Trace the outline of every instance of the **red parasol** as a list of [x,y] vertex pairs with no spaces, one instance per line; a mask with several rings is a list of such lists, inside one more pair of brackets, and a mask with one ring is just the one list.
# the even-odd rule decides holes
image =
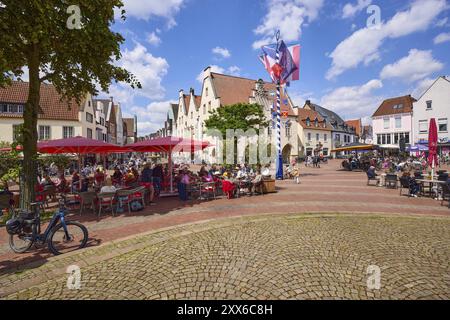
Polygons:
[[438,163],[438,157],[437,153],[438,149],[438,133],[437,128],[436,121],[433,117],[430,121],[429,136],[429,153],[428,162],[430,166],[434,169],[435,167]]
[[197,151],[201,151],[210,146],[208,142],[197,141],[192,139],[175,137],[165,137],[161,138],[152,140],[145,140],[128,146],[128,148],[132,149],[137,152],[158,152],[167,153],[169,157],[168,161],[169,165],[170,179],[171,177],[170,185],[171,193],[173,193],[173,187],[172,164],[172,152],[187,152],[192,153]]
[[138,152],[161,152],[165,153],[176,152],[191,152],[200,151],[208,147],[209,147],[209,143],[185,138],[173,137],[165,137],[152,140],[146,140],[127,146],[131,149]]
[[55,140],[43,141],[38,143],[38,150],[40,153],[57,154],[71,153],[80,154],[91,154],[118,153],[133,152],[132,150],[119,146],[111,144],[106,143],[102,141],[81,137],[77,136],[72,138]]
[[[83,137],[78,136],[72,138],[55,140],[43,141],[38,143],[38,150],[40,153],[55,154],[60,154],[73,153],[78,154],[78,164],[80,170],[81,168],[81,154],[96,154],[119,153],[133,152],[134,151],[124,147],[106,143],[102,141],[92,139],[88,139]],[[80,178],[80,190],[81,188],[82,182]]]

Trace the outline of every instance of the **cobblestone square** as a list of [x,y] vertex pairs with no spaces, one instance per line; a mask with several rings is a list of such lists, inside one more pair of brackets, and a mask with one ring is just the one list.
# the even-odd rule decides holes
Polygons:
[[[230,200],[223,199],[179,209],[165,215],[118,217],[90,223],[88,227],[96,237],[113,233],[117,236],[85,250],[64,256],[36,260],[34,266],[26,265],[33,253],[18,257],[15,267],[4,268],[0,276],[0,296],[5,299],[255,299],[450,299],[450,222],[447,208],[433,200],[402,197],[395,191],[366,186],[363,174],[336,171],[336,162],[322,169],[306,169],[300,186],[288,181],[280,183],[278,195]],[[65,270],[71,265],[79,265],[81,273],[80,290],[70,290],[67,285],[68,275]],[[376,266],[380,272],[380,290],[370,288],[371,271],[367,268]],[[320,181],[326,177],[328,188],[321,193]],[[138,224],[143,228],[128,234]],[[5,251],[2,260],[13,256]],[[319,203],[315,210],[310,209]]]

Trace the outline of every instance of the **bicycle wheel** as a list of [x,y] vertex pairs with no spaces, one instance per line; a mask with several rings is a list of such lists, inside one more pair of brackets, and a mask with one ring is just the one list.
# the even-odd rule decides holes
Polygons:
[[12,250],[16,253],[24,253],[30,249],[34,242],[34,241],[31,240],[31,236],[26,234],[20,234],[18,235],[10,235],[9,238],[9,245]]
[[86,227],[79,223],[75,222],[66,222],[67,230],[70,238],[68,240],[62,224],[58,224],[57,226],[53,228],[49,236],[48,241],[48,245],[49,249],[54,255],[58,255],[84,248],[86,246],[88,239],[88,231]]

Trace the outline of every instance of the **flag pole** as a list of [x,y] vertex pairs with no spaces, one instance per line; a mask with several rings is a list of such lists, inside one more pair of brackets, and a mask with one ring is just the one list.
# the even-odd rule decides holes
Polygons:
[[[281,145],[281,83],[280,78],[278,78],[276,87],[277,89],[277,129],[276,133],[277,143],[277,151],[276,174],[276,180],[283,180],[284,176],[283,171],[283,163]],[[280,54],[279,50],[280,40],[280,31],[278,31],[276,35],[277,44],[276,45],[276,63],[279,64],[280,62]]]

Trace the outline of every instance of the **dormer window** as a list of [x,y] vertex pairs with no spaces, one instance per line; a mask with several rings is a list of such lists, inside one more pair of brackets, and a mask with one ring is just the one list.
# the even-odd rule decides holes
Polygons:
[[314,122],[315,122],[315,127],[318,127],[318,119],[316,118]]
[[323,122],[323,128],[326,128],[327,124],[325,119]]
[[311,122],[309,116],[306,120],[306,124],[308,127],[311,126]]

